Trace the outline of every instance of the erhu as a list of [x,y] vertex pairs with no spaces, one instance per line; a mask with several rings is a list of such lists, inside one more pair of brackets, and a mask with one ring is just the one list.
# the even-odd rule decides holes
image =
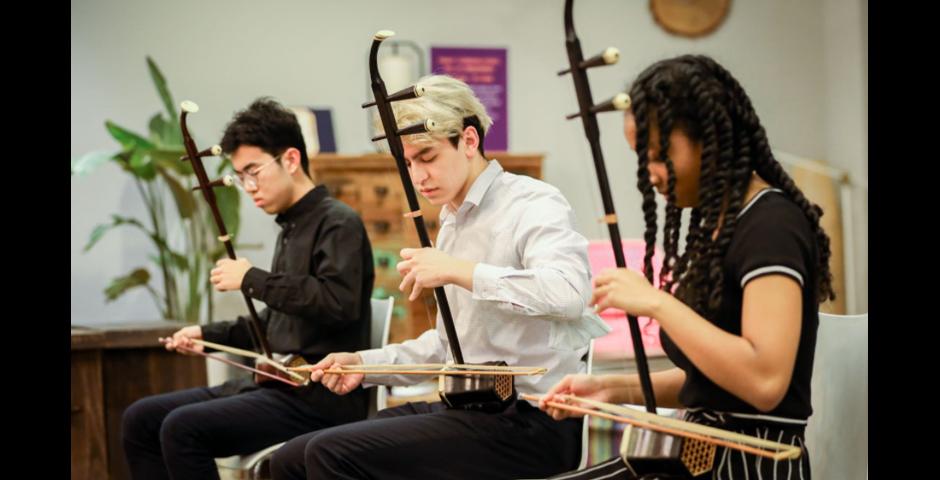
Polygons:
[[[571,74],[573,80],[579,106],[579,112],[567,116],[568,120],[580,117],[591,149],[605,214],[602,220],[607,224],[617,268],[627,267],[599,138],[599,130],[596,115],[601,112],[626,110],[631,105],[627,93],[619,93],[605,102],[594,104],[587,76],[588,68],[615,64],[619,59],[619,51],[613,47],[609,47],[599,54],[585,60],[573,22],[573,0],[566,0],[564,10],[564,20],[569,67],[557,75]],[[625,431],[621,445],[621,453],[625,461],[638,477],[649,473],[673,474],[694,477],[711,470],[716,445],[697,439],[677,436],[631,424]],[[656,414],[655,399],[647,360],[639,326],[636,316],[628,315],[628,323],[646,410],[651,414]],[[651,278],[652,272],[647,272],[647,278]]]
[[[218,240],[223,243],[228,257],[233,260],[237,259],[231,239],[224,224],[213,188],[233,186],[233,180],[230,175],[210,182],[202,161],[202,157],[220,155],[223,149],[218,145],[199,151],[189,132],[186,121],[188,114],[198,112],[199,108],[197,104],[191,101],[182,101],[181,106],[180,123],[186,154],[181,160],[190,162],[199,184],[193,190],[200,190],[207,203],[219,233]],[[195,341],[206,346],[238,355],[255,358],[258,369],[248,369],[255,372],[255,382],[264,383],[280,378],[297,387],[309,380],[301,375],[289,370],[285,366],[298,366],[308,363],[298,355],[289,355],[279,361],[273,359],[271,350],[258,318],[257,312],[249,296],[242,291],[243,297],[250,313],[248,319],[249,331],[253,344],[261,350],[262,354],[202,341]],[[219,357],[205,355],[210,358],[223,360]],[[191,348],[186,351],[195,352]]]
[[[504,361],[493,361],[478,365],[465,365],[449,305],[443,287],[435,287],[434,293],[444,326],[452,355],[456,364],[468,369],[476,368],[476,373],[452,372],[439,377],[439,395],[443,402],[452,408],[478,409],[488,411],[502,411],[516,400],[514,376]],[[406,216],[412,217],[422,248],[432,246],[405,160],[401,136],[432,132],[436,125],[432,119],[399,128],[392,107],[393,102],[407,100],[423,96],[425,89],[420,84],[407,87],[389,95],[377,66],[377,53],[382,42],[395,34],[384,29],[374,35],[369,58],[370,78],[374,101],[362,104],[362,108],[377,107],[385,134],[371,139],[375,141],[386,140],[397,166],[410,210]]]

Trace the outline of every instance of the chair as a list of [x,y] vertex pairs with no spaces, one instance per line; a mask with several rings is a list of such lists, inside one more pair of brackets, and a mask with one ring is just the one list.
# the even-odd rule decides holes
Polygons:
[[813,409],[806,431],[806,446],[808,450],[813,477],[829,479],[866,479],[868,463],[868,314],[847,316],[820,313],[811,389],[811,401]]

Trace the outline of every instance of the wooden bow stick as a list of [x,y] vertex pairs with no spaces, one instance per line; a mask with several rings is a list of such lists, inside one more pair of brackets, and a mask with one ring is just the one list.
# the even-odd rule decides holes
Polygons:
[[298,387],[302,385],[301,383],[294,382],[260,370],[243,365],[222,357],[196,350],[183,346],[178,346],[176,349],[216,360],[233,366],[239,368],[250,371],[257,374],[271,378],[274,380],[280,381],[294,387]]
[[[398,364],[356,365],[333,367],[322,372],[329,374],[359,374],[382,375],[487,375],[517,376],[541,375],[547,372],[547,368],[539,367],[507,366],[461,364],[435,364]],[[319,370],[310,365],[295,367],[287,367],[288,370],[309,372]]]
[[[199,339],[190,339],[193,343],[217,350],[248,358],[252,358],[269,365],[293,378],[295,381],[293,382],[277,377],[278,379],[295,386],[299,386],[306,381],[305,377],[295,372],[281,364],[259,353]],[[269,377],[273,377],[271,374],[249,367],[229,361],[220,357],[202,353],[185,347],[178,347],[178,349],[182,349],[189,352],[200,354],[213,359]],[[165,343],[171,339],[160,339],[161,343]]]

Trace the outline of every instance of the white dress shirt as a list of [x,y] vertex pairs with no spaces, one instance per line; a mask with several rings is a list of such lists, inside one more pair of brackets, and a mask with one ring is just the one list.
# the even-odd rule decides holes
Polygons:
[[[590,339],[605,335],[611,329],[590,308],[591,287],[587,239],[574,229],[573,210],[558,189],[537,179],[505,172],[497,160],[492,160],[471,186],[462,204],[455,213],[448,204],[442,208],[436,248],[454,257],[475,262],[472,291],[453,284],[444,286],[465,363],[478,363],[502,360],[510,365],[545,367],[549,371],[543,376],[516,376],[516,386],[519,393],[543,394],[566,374],[583,372],[586,366],[582,360]],[[439,312],[436,328],[424,332],[419,338],[381,348],[358,352],[365,364],[445,363],[453,359]],[[428,380],[420,376],[367,375],[366,384],[406,385]]]

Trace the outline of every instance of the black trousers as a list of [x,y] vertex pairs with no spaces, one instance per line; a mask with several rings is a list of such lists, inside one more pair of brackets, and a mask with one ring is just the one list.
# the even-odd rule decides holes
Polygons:
[[242,380],[234,380],[218,386],[196,388],[147,397],[132,404],[122,415],[122,439],[126,457],[133,479],[219,479],[214,458],[251,453],[310,431],[364,419],[367,415],[368,401],[367,393],[361,389],[341,397],[330,392],[319,384],[296,388],[285,386],[258,388]]
[[377,418],[310,433],[293,439],[275,453],[270,464],[275,479],[490,479],[547,476],[575,468],[580,460],[582,420],[578,419],[556,421],[525,401],[518,401],[503,412],[495,413],[450,409],[440,403],[411,403],[379,412]]

